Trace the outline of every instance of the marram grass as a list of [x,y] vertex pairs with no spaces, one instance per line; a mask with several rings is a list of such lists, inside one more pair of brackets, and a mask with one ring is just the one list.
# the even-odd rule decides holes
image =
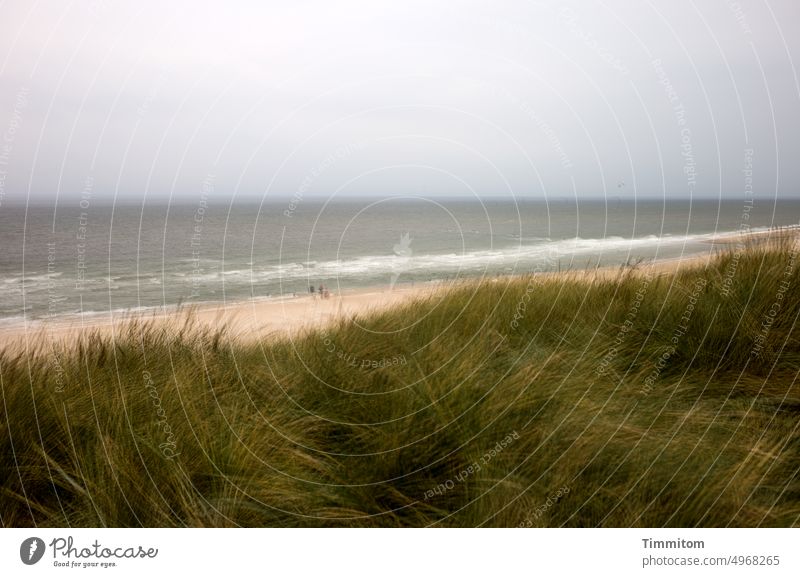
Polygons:
[[677,526],[800,526],[800,344],[797,323],[800,306],[800,267],[794,246],[786,241],[718,254],[708,266],[659,275],[624,268],[617,274],[542,275],[466,283],[396,308],[282,340],[245,341],[202,330],[188,317],[182,326],[136,323],[114,339],[89,334],[54,351],[39,341],[23,352],[0,352],[2,399],[0,430],[0,520],[3,526],[460,526]]

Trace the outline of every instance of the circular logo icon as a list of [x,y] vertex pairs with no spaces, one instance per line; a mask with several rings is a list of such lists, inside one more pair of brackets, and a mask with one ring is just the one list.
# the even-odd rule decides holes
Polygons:
[[33,565],[40,561],[45,552],[45,544],[43,540],[37,537],[30,537],[23,541],[20,547],[20,557],[23,563],[27,565]]

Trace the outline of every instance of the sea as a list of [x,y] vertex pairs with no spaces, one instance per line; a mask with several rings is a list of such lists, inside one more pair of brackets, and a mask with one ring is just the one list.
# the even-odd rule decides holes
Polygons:
[[205,303],[301,298],[322,285],[334,294],[372,287],[386,290],[479,277],[573,269],[687,257],[721,249],[711,241],[743,231],[795,226],[800,222],[800,200],[667,200],[483,199],[396,197],[373,199],[301,199],[215,203],[202,199],[196,202],[100,205],[96,200],[70,205],[0,205],[0,325],[68,316],[135,312]]

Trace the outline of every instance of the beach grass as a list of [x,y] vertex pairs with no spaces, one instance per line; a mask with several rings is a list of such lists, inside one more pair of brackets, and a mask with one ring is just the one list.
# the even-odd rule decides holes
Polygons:
[[42,339],[1,353],[0,520],[5,527],[40,526],[180,527],[187,526],[374,526],[785,527],[800,525],[800,330],[800,263],[792,238],[730,247],[703,266],[666,272],[626,266],[613,273],[534,274],[461,283],[400,306],[287,337],[249,341],[200,327],[189,315],[170,324],[135,322],[114,336],[88,333],[54,347]]

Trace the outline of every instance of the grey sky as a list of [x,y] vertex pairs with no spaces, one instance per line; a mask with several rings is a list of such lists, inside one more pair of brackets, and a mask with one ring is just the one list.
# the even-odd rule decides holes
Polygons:
[[216,199],[303,195],[515,195],[528,198],[573,196],[671,197],[744,197],[744,167],[751,162],[755,197],[796,196],[800,182],[800,94],[795,66],[800,60],[796,23],[800,22],[800,4],[794,1],[544,2],[318,1],[257,3],[223,2],[33,2],[12,0],[0,6],[0,203],[49,200],[77,203],[84,188],[96,199],[197,199],[204,190]]

